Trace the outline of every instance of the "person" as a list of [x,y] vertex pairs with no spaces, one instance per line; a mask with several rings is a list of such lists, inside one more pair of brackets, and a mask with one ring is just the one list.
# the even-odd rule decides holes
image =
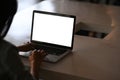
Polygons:
[[[4,38],[9,30],[10,26],[15,15],[17,11],[18,5],[17,0],[3,0],[1,1],[0,2],[0,10],[3,10],[0,13],[0,80],[39,80],[39,66],[41,65],[42,61],[46,54],[43,50],[35,50],[29,47],[30,46],[32,45],[30,44],[29,43],[24,45],[18,46],[17,47],[11,43],[5,40]],[[18,53],[20,50],[25,51],[33,50],[29,58],[30,62],[30,71],[26,70],[24,64],[22,62],[20,57]]]

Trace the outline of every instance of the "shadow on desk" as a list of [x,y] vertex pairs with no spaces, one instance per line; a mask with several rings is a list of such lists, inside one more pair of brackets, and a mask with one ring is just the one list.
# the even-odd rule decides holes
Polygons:
[[81,77],[75,76],[67,75],[63,73],[61,73],[50,71],[43,69],[40,70],[40,75],[43,80],[92,80],[90,79],[89,79]]

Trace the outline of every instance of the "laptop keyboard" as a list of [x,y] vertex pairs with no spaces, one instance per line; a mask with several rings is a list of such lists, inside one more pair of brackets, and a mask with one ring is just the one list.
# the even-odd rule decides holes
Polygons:
[[[44,57],[44,61],[50,62],[54,62],[53,63],[58,61],[59,60],[64,56],[67,54],[63,52],[67,51],[64,49],[55,48],[42,46],[38,45],[34,45],[35,47],[35,49],[42,49],[49,55],[46,55],[45,59]],[[30,55],[31,51],[27,51],[29,52],[19,52],[19,55],[26,57],[28,57]]]
[[37,49],[42,49],[48,54],[57,55],[58,56],[62,54],[66,51],[65,49],[61,49],[57,48],[49,47],[37,45],[34,47]]

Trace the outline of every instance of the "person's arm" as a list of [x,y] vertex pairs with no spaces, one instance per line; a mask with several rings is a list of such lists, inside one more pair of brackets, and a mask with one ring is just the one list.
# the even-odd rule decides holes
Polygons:
[[29,58],[31,67],[30,69],[31,73],[36,80],[39,80],[39,75],[40,77],[39,73],[40,69],[39,71],[40,67],[40,66],[43,61],[43,59],[46,55],[46,53],[42,50],[36,50],[32,51],[32,52]]
[[46,56],[46,53],[42,50],[34,50],[35,48],[34,49],[34,44],[29,42],[28,42],[23,45],[21,45],[17,47],[19,50],[20,51],[24,51],[25,52],[33,50],[29,58],[30,64],[30,71],[33,77],[37,79],[38,80],[39,78],[39,72],[40,70],[39,69],[44,57]]

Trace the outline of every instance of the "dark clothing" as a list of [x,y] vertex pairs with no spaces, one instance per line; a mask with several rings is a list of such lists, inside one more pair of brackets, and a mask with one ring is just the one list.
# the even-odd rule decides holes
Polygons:
[[8,42],[2,39],[0,39],[0,80],[33,80],[33,78],[30,73],[26,71],[24,66],[20,59],[19,55],[18,54],[18,50],[15,46]]

